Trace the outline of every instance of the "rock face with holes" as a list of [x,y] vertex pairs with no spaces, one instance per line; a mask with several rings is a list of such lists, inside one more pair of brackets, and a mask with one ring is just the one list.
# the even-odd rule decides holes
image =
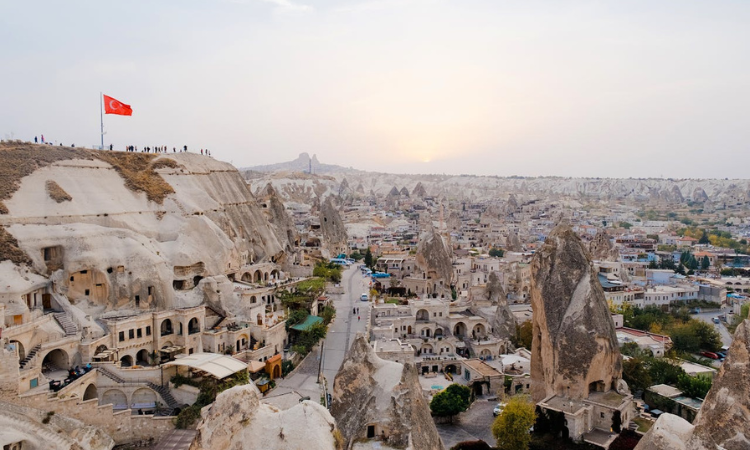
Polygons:
[[253,383],[232,388],[219,394],[214,403],[203,408],[196,438],[189,450],[244,450],[257,449],[278,450],[295,449],[318,450],[337,450],[337,431],[334,419],[324,407],[313,401],[305,401],[287,410],[281,411],[270,405],[259,402],[261,395]]
[[531,302],[533,310],[533,336],[531,365],[532,395],[535,401],[539,401],[551,395],[558,395],[574,400],[587,398],[590,391],[616,389],[621,382],[622,363],[614,327],[602,288],[593,269],[588,253],[579,237],[566,225],[560,225],[553,230],[532,260]]
[[353,343],[341,368],[334,381],[332,399],[331,412],[335,418],[344,439],[344,448],[349,448],[350,443],[377,439],[390,448],[421,450],[438,450],[444,448],[430,413],[429,406],[422,393],[415,366],[383,360],[377,356],[365,337],[359,334]]
[[[196,295],[190,295],[202,278],[235,273],[237,280],[242,276],[241,267],[252,263],[275,262],[282,266],[290,262],[295,239],[294,226],[273,192],[269,192],[267,209],[253,196],[240,174],[230,164],[192,153],[157,155],[55,148],[56,160],[23,172],[11,190],[5,189],[3,203],[6,208],[3,232],[11,236],[14,246],[27,255],[28,265],[38,274],[50,277],[57,271],[55,289],[68,297],[76,308],[84,308],[94,316],[106,310],[153,307],[165,309],[195,305]],[[48,194],[50,185],[67,195],[61,204]],[[18,153],[18,149],[5,148],[0,146],[0,157]],[[47,147],[29,144],[22,150],[32,155],[38,146],[47,152]],[[134,161],[144,166],[143,175],[129,165]]]
[[714,380],[712,387],[706,397],[699,413],[692,425],[680,417],[669,414],[662,414],[652,428],[640,441],[635,450],[713,450],[717,449],[732,450],[745,450],[750,448],[750,396],[747,387],[750,383],[750,320],[745,320],[737,329],[726,358]]

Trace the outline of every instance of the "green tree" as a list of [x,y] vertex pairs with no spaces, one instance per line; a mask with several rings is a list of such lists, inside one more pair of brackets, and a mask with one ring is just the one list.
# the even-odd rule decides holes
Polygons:
[[331,323],[336,314],[336,311],[334,307],[329,305],[324,307],[320,315],[323,319],[326,325]]
[[489,250],[489,256],[494,257],[502,258],[504,255],[504,250],[499,248],[494,248],[493,246],[493,248]]
[[368,268],[372,268],[374,264],[373,257],[372,253],[369,247],[368,247],[365,254],[364,258],[364,262],[365,264]]
[[356,260],[354,261],[359,261],[363,259],[364,256],[356,250],[349,255],[350,258]]
[[704,376],[693,377],[686,374],[682,374],[678,377],[677,386],[686,395],[690,397],[704,399],[713,384],[711,378]]
[[701,269],[704,271],[708,270],[710,266],[710,261],[708,257],[709,256],[704,256],[701,261]]
[[634,392],[638,390],[646,391],[644,390],[652,385],[652,380],[648,370],[645,365],[643,360],[638,358],[632,358],[623,361],[623,378]]
[[503,410],[494,421],[492,425],[492,433],[497,442],[497,448],[504,450],[524,450],[528,449],[531,438],[529,431],[536,421],[536,415],[534,405],[527,396],[514,396],[508,402]]
[[698,241],[698,244],[709,244],[710,242],[707,234],[705,230],[704,231],[703,229],[702,234]]
[[652,359],[649,363],[649,374],[654,384],[676,384],[679,379],[679,376],[685,373],[683,369],[664,358]]
[[618,225],[622,228],[629,229],[632,227],[632,224],[627,222],[622,222]]
[[466,410],[470,406],[471,391],[468,387],[455,383],[450,385],[444,390],[436,394],[432,399],[430,403],[430,410],[434,416],[443,417],[449,417],[451,421],[455,415]]
[[514,343],[517,347],[523,347],[529,350],[531,349],[533,332],[533,325],[530,320],[523,323],[516,327],[516,333]]

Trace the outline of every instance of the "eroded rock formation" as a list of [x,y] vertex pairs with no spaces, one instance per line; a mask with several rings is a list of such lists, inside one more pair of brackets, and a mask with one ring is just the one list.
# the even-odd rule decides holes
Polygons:
[[533,310],[533,336],[531,365],[532,395],[536,402],[554,394],[573,399],[587,398],[590,390],[599,389],[616,389],[621,380],[622,363],[614,327],[602,289],[582,241],[568,225],[559,225],[550,234],[532,261],[531,303]]
[[507,298],[501,282],[496,272],[491,272],[486,286],[486,290],[488,297],[492,304],[496,304],[497,308],[490,324],[493,329],[493,335],[501,338],[510,339],[515,336],[516,328],[516,323],[515,318],[510,309],[507,302]]
[[313,401],[305,401],[287,410],[282,411],[270,405],[261,403],[259,390],[252,384],[232,388],[219,394],[214,403],[204,408],[201,413],[201,421],[197,428],[198,433],[189,450],[248,450],[253,449],[276,450],[296,449],[317,450],[332,450],[337,449],[335,434],[336,426],[332,416],[324,407]]
[[323,239],[324,250],[327,250],[329,254],[323,256],[333,257],[341,253],[346,251],[348,238],[346,229],[338,210],[332,201],[330,196],[322,204],[319,217]]
[[599,231],[589,245],[589,249],[592,259],[600,261],[617,261],[619,258],[619,253],[612,243],[609,236],[604,231]]
[[444,448],[430,413],[428,404],[422,393],[415,366],[383,360],[377,356],[365,337],[360,333],[353,343],[341,368],[334,381],[331,411],[344,438],[345,445],[357,440],[365,440],[368,435],[368,426],[372,426],[371,431],[382,440],[385,445],[395,448],[418,450],[438,450]]
[[436,278],[443,280],[446,288],[450,282],[452,277],[452,267],[450,250],[439,233],[435,229],[430,226],[420,237],[416,255],[416,262],[419,267],[427,273],[434,272]]

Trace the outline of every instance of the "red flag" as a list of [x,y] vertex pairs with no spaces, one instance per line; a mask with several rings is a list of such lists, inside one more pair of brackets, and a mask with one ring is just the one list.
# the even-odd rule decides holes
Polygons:
[[103,95],[104,103],[105,114],[111,114],[131,116],[132,114],[132,110],[130,106],[123,103],[111,97]]

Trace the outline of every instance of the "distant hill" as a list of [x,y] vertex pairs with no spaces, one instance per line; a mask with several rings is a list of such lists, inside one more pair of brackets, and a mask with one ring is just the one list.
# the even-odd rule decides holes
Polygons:
[[291,161],[273,164],[241,168],[240,171],[271,172],[301,172],[310,173],[311,169],[313,174],[344,173],[356,173],[361,171],[336,165],[325,164],[321,164],[314,154],[311,159],[308,153],[301,153],[297,159]]

